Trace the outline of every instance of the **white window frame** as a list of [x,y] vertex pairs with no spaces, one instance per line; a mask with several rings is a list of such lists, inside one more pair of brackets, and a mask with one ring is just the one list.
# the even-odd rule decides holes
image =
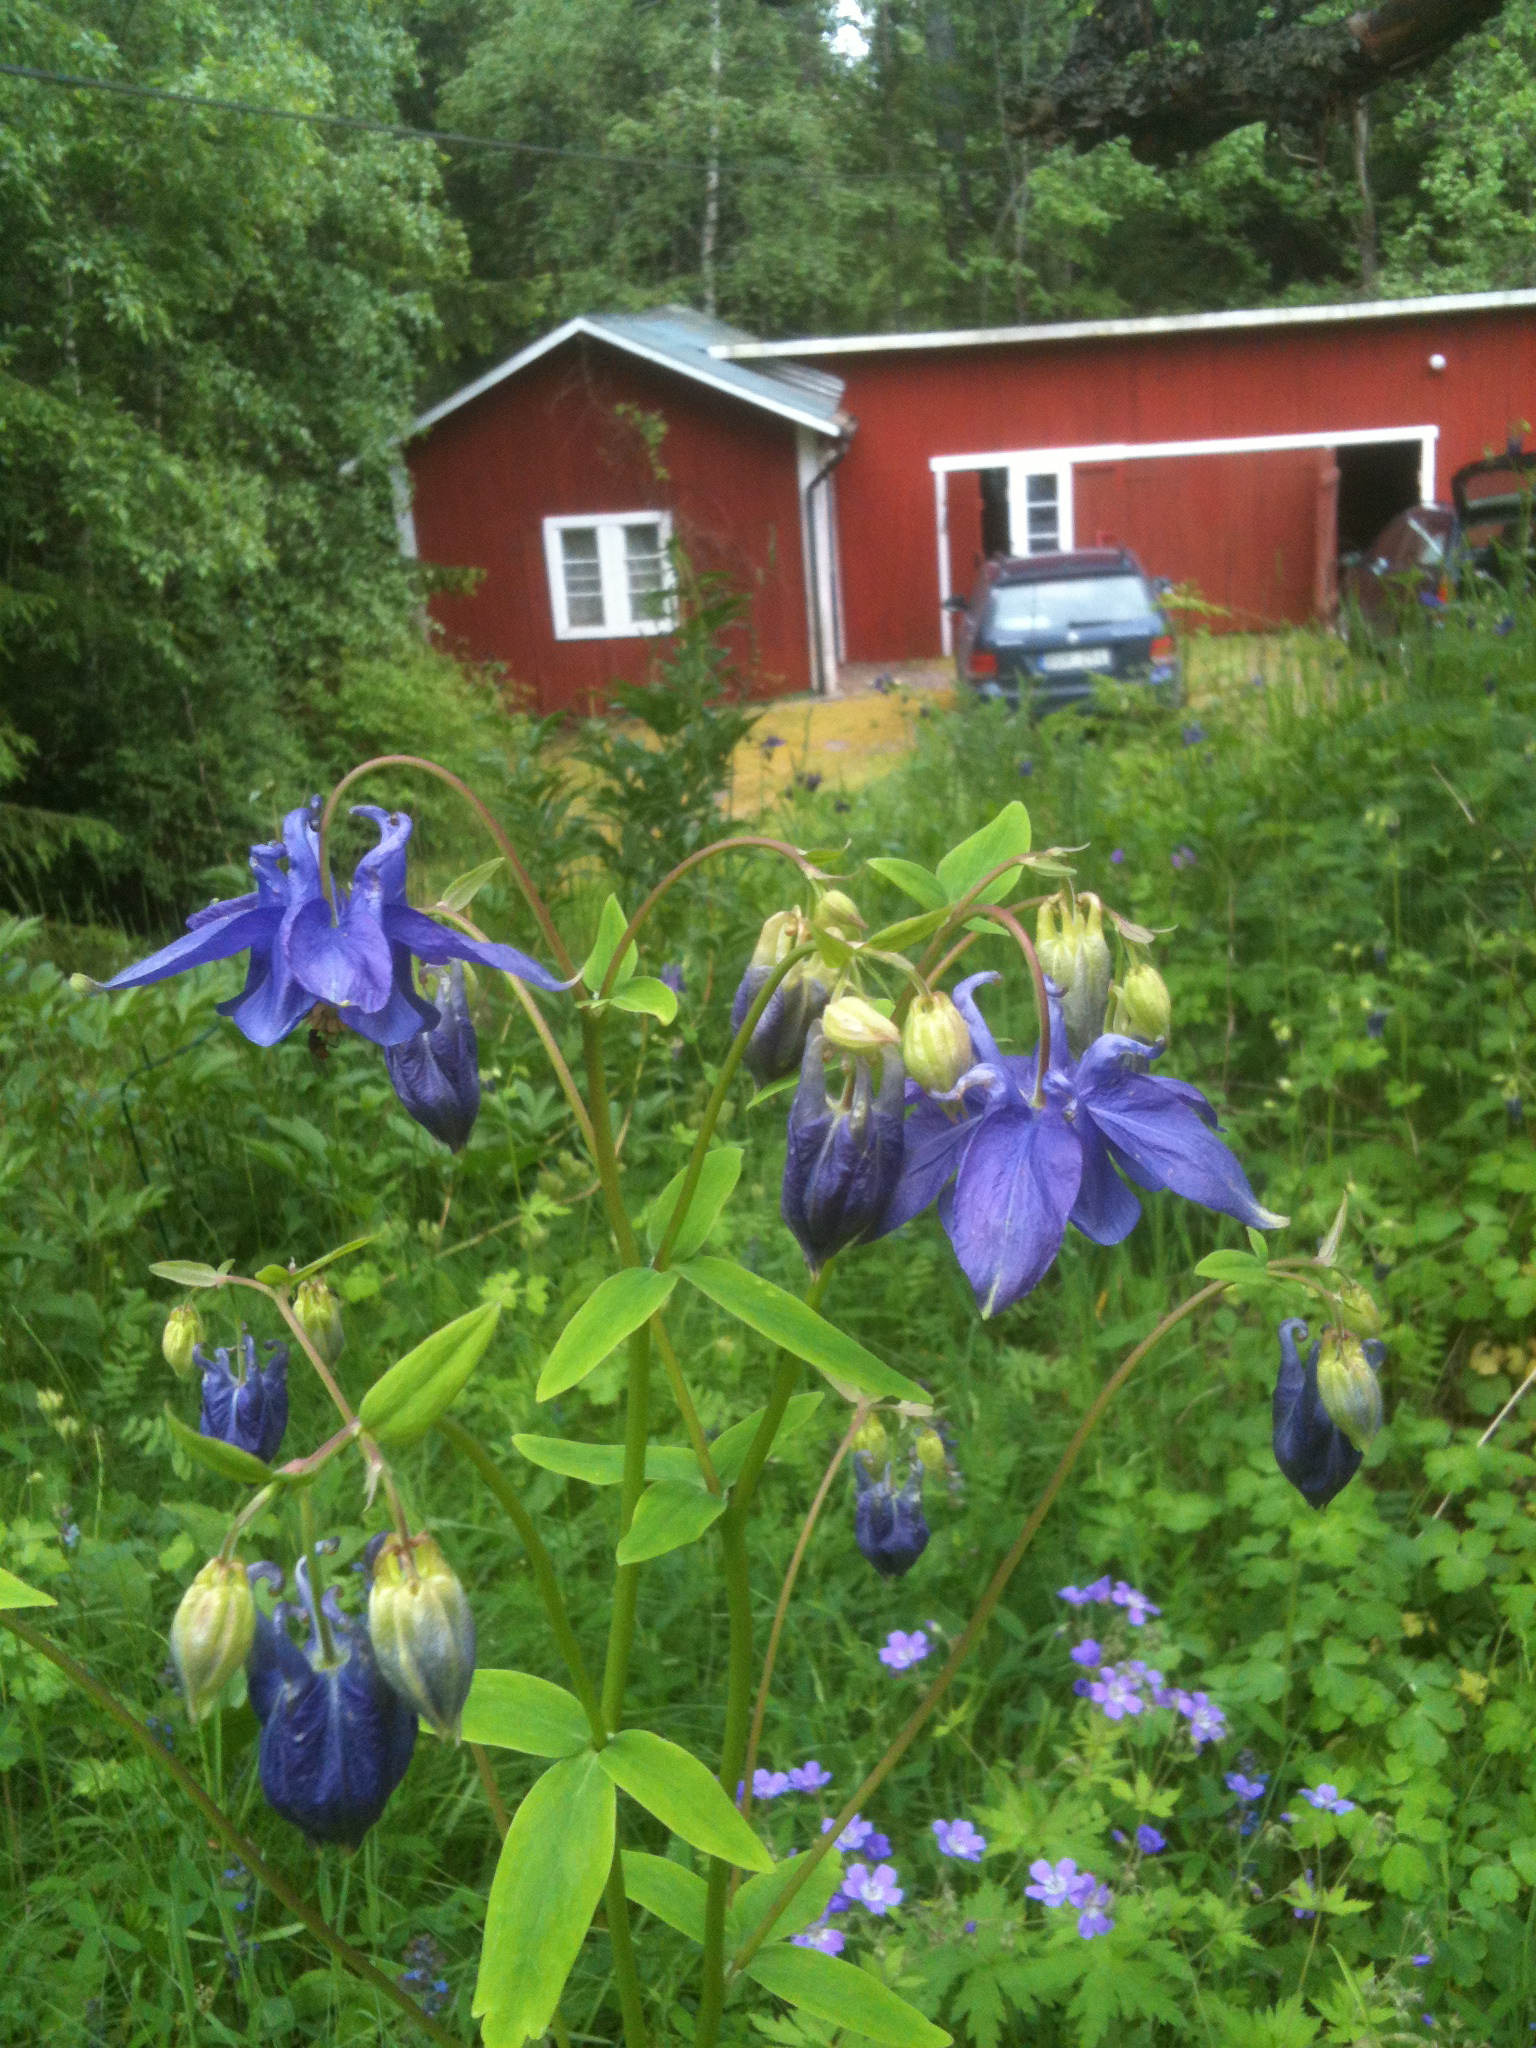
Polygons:
[[[660,509],[628,512],[549,516],[543,519],[543,540],[554,630],[557,641],[629,638],[667,633],[674,630],[676,585],[670,555],[673,527],[671,514]],[[569,529],[596,529],[601,587],[606,619],[602,626],[577,626],[570,622],[565,581],[562,536]],[[669,601],[656,615],[638,619],[631,613],[624,538],[625,528],[648,524],[659,528],[663,558],[663,587]]]

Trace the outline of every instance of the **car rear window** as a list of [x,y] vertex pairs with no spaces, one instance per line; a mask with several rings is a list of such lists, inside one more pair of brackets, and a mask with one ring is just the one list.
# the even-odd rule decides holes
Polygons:
[[1107,576],[1067,578],[1000,586],[993,591],[989,624],[992,630],[1007,632],[1044,632],[1144,619],[1156,609],[1144,579],[1132,573]]

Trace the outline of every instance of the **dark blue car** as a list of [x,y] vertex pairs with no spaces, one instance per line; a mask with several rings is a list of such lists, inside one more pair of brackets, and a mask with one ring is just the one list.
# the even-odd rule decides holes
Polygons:
[[948,601],[957,618],[957,668],[960,681],[985,698],[1001,698],[1038,714],[1091,700],[1096,684],[1103,681],[1154,688],[1170,703],[1179,702],[1180,680],[1175,641],[1158,601],[1168,586],[1152,582],[1129,551],[1109,548],[998,558],[987,562],[971,598]]

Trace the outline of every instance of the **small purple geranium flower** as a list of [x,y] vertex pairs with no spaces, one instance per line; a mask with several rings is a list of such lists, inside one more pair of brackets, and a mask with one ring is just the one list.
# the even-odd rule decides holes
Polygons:
[[1225,1780],[1226,1786],[1240,1802],[1247,1803],[1255,1802],[1263,1797],[1267,1787],[1267,1777],[1248,1778],[1238,1770],[1227,1774]]
[[1202,1690],[1179,1698],[1179,1709],[1189,1721],[1191,1739],[1197,1753],[1204,1743],[1224,1739],[1228,1732],[1226,1717],[1221,1709]]
[[910,1633],[895,1629],[889,1634],[885,1645],[879,1652],[879,1660],[894,1672],[904,1671],[922,1662],[930,1653],[932,1647],[924,1630],[917,1630]]
[[755,1799],[766,1801],[780,1796],[791,1788],[789,1774],[760,1768],[754,1771],[753,1784],[753,1795]]
[[[833,1844],[837,1850],[845,1854],[851,1854],[864,1848],[875,1835],[874,1825],[856,1813]],[[825,1834],[831,1831],[835,1821],[829,1817],[821,1822],[821,1832]]]
[[830,1926],[816,1926],[791,1936],[792,1945],[813,1949],[832,1956],[841,1955],[845,1946],[845,1936],[841,1931]]
[[941,1854],[955,1859],[976,1862],[980,1860],[987,1847],[986,1838],[980,1834],[968,1820],[961,1818],[951,1821],[936,1819],[931,1823]]
[[1113,1604],[1125,1607],[1128,1624],[1133,1627],[1142,1627],[1149,1618],[1159,1616],[1162,1610],[1141,1593],[1122,1580],[1114,1584],[1110,1597]]
[[1112,1896],[1107,1887],[1100,1884],[1095,1886],[1085,1900],[1081,1901],[1082,1907],[1078,1921],[1078,1933],[1084,1940],[1112,1932],[1115,1923],[1102,1909],[1112,1903]]
[[1156,1855],[1161,1853],[1167,1846],[1165,1837],[1156,1829],[1148,1824],[1141,1824],[1136,1830],[1135,1839],[1138,1849],[1145,1855]]
[[1115,848],[1110,855],[1110,860],[1112,864],[1119,865],[1124,863],[1126,857],[1124,850],[1120,848]]
[[1144,1711],[1145,1704],[1133,1678],[1111,1666],[1102,1666],[1099,1679],[1090,1686],[1088,1697],[1101,1708],[1106,1718],[1117,1722],[1128,1715],[1135,1716]]
[[841,1883],[844,1893],[856,1903],[863,1905],[872,1915],[881,1916],[902,1902],[905,1893],[897,1881],[898,1873],[890,1863],[881,1862],[873,1870],[861,1863],[850,1864]]
[[819,1790],[832,1782],[832,1773],[824,1768],[813,1758],[801,1766],[792,1769],[787,1773],[788,1788],[795,1791],[812,1792]]
[[1071,1661],[1089,1668],[1097,1668],[1102,1660],[1102,1650],[1098,1642],[1089,1637],[1070,1651]]
[[1097,1886],[1097,1879],[1090,1872],[1079,1872],[1074,1859],[1066,1858],[1054,1865],[1042,1858],[1031,1862],[1030,1875],[1036,1882],[1025,1887],[1025,1896],[1036,1899],[1049,1909],[1067,1905],[1081,1907],[1087,1905]]
[[1355,1803],[1342,1797],[1334,1785],[1324,1781],[1315,1788],[1302,1788],[1301,1795],[1315,1810],[1341,1815],[1355,1810]]

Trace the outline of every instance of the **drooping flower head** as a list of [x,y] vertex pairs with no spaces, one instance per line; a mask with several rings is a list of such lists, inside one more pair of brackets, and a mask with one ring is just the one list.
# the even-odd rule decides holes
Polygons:
[[466,1002],[462,965],[455,961],[447,974],[437,977],[434,995],[440,1014],[438,1024],[384,1049],[385,1063],[397,1097],[411,1117],[452,1152],[459,1152],[468,1141],[479,1112],[481,1098],[477,1036]]
[[193,1356],[202,1373],[201,1435],[225,1441],[269,1464],[277,1454],[286,1429],[289,1407],[287,1380],[289,1347],[278,1341],[265,1342],[266,1362],[259,1366],[255,1341],[248,1333],[241,1334],[238,1366],[229,1347],[218,1347],[211,1356],[202,1346],[195,1347]]
[[872,1077],[870,1058],[861,1056],[831,1070],[837,1093],[828,1094],[828,1042],[820,1022],[811,1024],[790,1116],[780,1211],[814,1272],[838,1253],[875,1233],[901,1175],[904,1148],[904,1074],[900,1057],[891,1046],[875,1054],[879,1080]]
[[[744,1052],[744,1062],[761,1088],[792,1073],[801,1062],[810,1026],[825,1008],[830,991],[816,956],[797,961],[771,996]],[[751,1008],[776,966],[813,937],[810,925],[799,910],[775,913],[764,923],[753,954],[739,984],[731,1007],[732,1034],[739,1032]]]
[[474,1676],[476,1648],[475,1624],[464,1589],[433,1536],[422,1534],[407,1547],[396,1535],[373,1539],[368,1548],[372,1577],[368,1606],[368,1636],[379,1668],[386,1681],[421,1714],[444,1739],[458,1742],[462,1711]]
[[1318,1389],[1319,1345],[1314,1344],[1304,1362],[1297,1347],[1309,1336],[1307,1322],[1292,1317],[1280,1325],[1278,1335],[1281,1361],[1272,1400],[1272,1440],[1275,1459],[1280,1471],[1314,1508],[1321,1510],[1341,1492],[1361,1467],[1362,1453],[1326,1411]]
[[1101,900],[1089,891],[1075,896],[1065,891],[1042,904],[1037,915],[1036,949],[1041,966],[1058,987],[1069,1050],[1079,1058],[1103,1030],[1111,984],[1112,958],[1103,932]]
[[334,1589],[327,1589],[322,1600],[335,1654],[328,1659],[306,1560],[301,1560],[294,1573],[311,1628],[308,1643],[301,1649],[286,1632],[291,1607],[280,1605],[271,1618],[257,1612],[254,1643],[247,1669],[250,1702],[260,1722],[259,1775],[269,1805],[313,1841],[357,1847],[381,1813],[408,1767],[417,1735],[417,1710],[380,1675],[365,1627],[342,1611]]
[[433,966],[460,959],[503,970],[549,992],[565,987],[537,962],[513,947],[469,939],[411,908],[406,900],[406,849],[413,827],[409,816],[366,805],[352,810],[378,827],[379,843],[359,860],[349,889],[335,885],[333,903],[324,892],[319,861],[317,800],[286,814],[281,841],[254,846],[249,858],[257,889],[244,897],[214,903],[187,918],[188,934],[101,984],[108,993],[143,986],[218,960],[249,954],[246,984],[238,996],[216,1006],[256,1045],[274,1046],[321,1004],[334,1011],[348,1027],[381,1046],[395,1045],[438,1023],[438,1012],[413,989],[412,958]]
[[184,1593],[170,1630],[171,1656],[185,1697],[189,1719],[195,1722],[208,1715],[228,1681],[245,1661],[254,1639],[256,1611],[245,1569],[236,1558],[215,1557],[203,1566]]
[[194,1305],[186,1304],[171,1308],[167,1316],[161,1339],[162,1355],[180,1377],[186,1377],[193,1370],[195,1349],[206,1340],[206,1331],[201,1315]]
[[922,1466],[913,1461],[905,1486],[898,1491],[893,1484],[891,1466],[887,1466],[878,1481],[862,1456],[854,1455],[856,1487],[855,1538],[859,1550],[883,1577],[900,1578],[907,1573],[929,1543],[929,1532],[922,1508]]

